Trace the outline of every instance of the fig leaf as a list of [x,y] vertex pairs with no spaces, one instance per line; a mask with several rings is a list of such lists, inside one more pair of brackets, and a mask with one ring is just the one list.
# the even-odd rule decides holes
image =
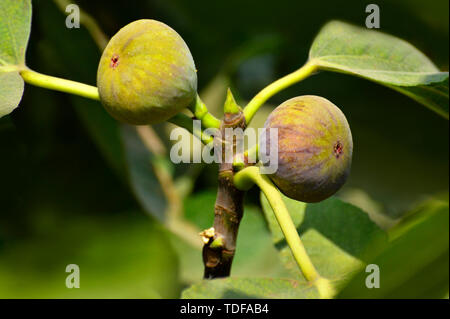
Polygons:
[[320,69],[349,74],[361,77],[389,87],[406,95],[448,119],[449,115],[448,80],[448,72],[441,72],[423,53],[407,42],[394,36],[377,31],[362,28],[338,21],[331,21],[323,27],[313,42],[310,50],[309,57]]
[[24,89],[24,82],[19,73],[20,68],[24,67],[25,61],[25,53],[30,33],[31,21],[31,0],[2,0],[0,3],[0,118],[12,112],[19,105]]

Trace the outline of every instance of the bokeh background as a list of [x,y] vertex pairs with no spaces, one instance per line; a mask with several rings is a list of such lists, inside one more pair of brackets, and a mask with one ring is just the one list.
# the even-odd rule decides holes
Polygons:
[[[106,114],[98,103],[26,85],[21,105],[10,116],[0,119],[0,298],[61,298],[80,297],[117,298],[178,298],[183,288],[202,278],[201,252],[188,235],[212,225],[217,166],[196,164],[171,165],[163,151],[156,155],[147,149],[132,128],[119,125]],[[154,0],[150,1],[97,1],[77,0],[80,7],[92,16],[107,35],[111,36],[129,22],[143,18],[157,19],[173,27],[186,41],[194,57],[198,71],[200,94],[215,115],[219,116],[227,87],[231,87],[239,103],[243,105],[264,86],[301,66],[306,60],[311,42],[323,24],[334,18],[364,26],[366,1],[221,1]],[[338,105],[347,116],[354,137],[354,152],[352,172],[349,181],[337,195],[364,209],[383,227],[388,227],[418,202],[431,197],[448,197],[449,167],[449,128],[448,121],[410,99],[394,91],[367,81],[341,74],[321,73],[293,86],[272,98],[255,119],[253,126],[261,126],[269,112],[278,104],[293,96],[311,94],[323,96]],[[27,64],[34,70],[95,85],[97,66],[101,53],[86,28],[70,29],[65,28],[66,16],[52,0],[33,1],[32,31],[27,54]],[[428,56],[442,70],[448,70],[449,1],[398,0],[394,1],[377,1],[381,12],[381,30],[409,41]],[[279,262],[259,205],[259,192],[254,188],[246,198],[247,208],[239,234],[237,253],[232,276],[288,276]],[[72,263],[79,264],[81,271],[81,289],[67,289],[65,266]],[[163,124],[153,128],[167,153],[170,143],[168,136],[171,126]],[[168,220],[175,211],[191,224],[177,227]],[[159,171],[168,172],[168,176],[158,176]],[[170,182],[159,186],[164,178]]]

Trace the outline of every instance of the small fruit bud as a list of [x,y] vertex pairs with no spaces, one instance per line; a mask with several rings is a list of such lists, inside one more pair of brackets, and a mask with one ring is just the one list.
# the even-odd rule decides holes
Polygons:
[[[316,96],[301,96],[290,99],[279,106],[268,116],[264,128],[278,128],[278,170],[270,176],[273,181],[286,196],[304,202],[318,202],[331,196],[344,184],[349,174],[351,164],[353,147],[351,132],[347,121],[343,113],[332,103],[324,98]],[[266,143],[266,150],[270,150],[270,139],[263,135],[259,143]]]
[[103,53],[99,64],[97,76],[97,84],[101,101],[107,111],[116,119],[130,124],[139,125],[159,123],[166,120],[175,115],[194,102],[197,92],[197,79],[196,70],[193,59],[188,47],[178,33],[163,23],[153,20],[143,19],[128,24],[112,37]]
[[228,88],[227,93],[226,100],[224,104],[224,113],[234,114],[238,114],[243,111],[242,110],[241,108],[236,102],[230,88]]

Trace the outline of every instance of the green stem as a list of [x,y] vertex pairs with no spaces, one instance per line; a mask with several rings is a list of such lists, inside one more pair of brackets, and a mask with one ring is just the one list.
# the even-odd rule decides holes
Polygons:
[[249,149],[244,152],[244,156],[247,157],[254,157],[256,162],[258,161],[259,154],[258,156],[259,149],[259,145],[257,144],[256,144]]
[[322,298],[330,298],[333,294],[333,290],[328,280],[320,276],[310,259],[303,245],[296,228],[284,203],[279,191],[266,175],[260,174],[259,167],[252,166],[244,169],[235,174],[234,179],[234,183],[237,188],[243,190],[249,189],[254,182],[259,187],[266,197],[272,209],[294,257],[299,267],[305,278],[316,286]]
[[282,90],[304,79],[310,75],[317,70],[317,66],[313,61],[309,61],[302,67],[296,71],[285,76],[272,83],[260,91],[247,105],[244,109],[244,114],[246,121],[247,125],[248,125],[259,108],[271,97]]
[[[259,146],[260,145],[256,144],[244,151],[244,162],[236,160],[233,163],[233,167],[235,170],[239,170],[245,168],[247,163],[251,165],[255,165],[258,161],[259,153],[258,155]],[[249,160],[252,159],[252,161]]]
[[187,130],[193,135],[200,139],[205,145],[210,143],[213,142],[213,137],[204,133],[202,130],[195,130],[194,127],[193,123],[193,119],[186,115],[187,114],[179,113],[173,117],[168,120],[168,122],[172,123]]
[[192,112],[197,119],[201,120],[203,126],[207,128],[220,128],[220,120],[219,120],[211,114],[209,112],[206,106],[203,102],[197,94],[197,96],[195,102],[190,108]]
[[45,75],[34,71],[29,69],[23,69],[20,73],[25,82],[40,87],[72,94],[95,100],[99,100],[99,95],[97,87],[73,81],[51,76]]

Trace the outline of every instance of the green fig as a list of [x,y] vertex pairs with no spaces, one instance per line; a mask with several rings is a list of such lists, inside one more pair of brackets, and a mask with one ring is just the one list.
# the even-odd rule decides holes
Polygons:
[[[353,144],[351,132],[346,118],[339,108],[325,98],[308,95],[293,98],[281,104],[270,114],[265,123],[265,128],[278,128],[278,168],[275,173],[269,175],[272,180],[285,195],[293,199],[305,202],[316,202],[326,199],[338,191],[345,182],[349,174],[352,158]],[[262,138],[260,143],[265,143],[265,149],[270,151],[270,138]]]
[[189,49],[184,41],[178,33],[164,23],[154,20],[145,19],[132,22],[121,29],[111,38],[102,55],[97,72],[97,84],[101,101],[107,111],[117,120],[134,125],[152,124],[164,121],[175,115],[195,101],[197,93],[197,77],[195,65]]

